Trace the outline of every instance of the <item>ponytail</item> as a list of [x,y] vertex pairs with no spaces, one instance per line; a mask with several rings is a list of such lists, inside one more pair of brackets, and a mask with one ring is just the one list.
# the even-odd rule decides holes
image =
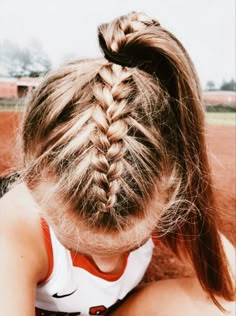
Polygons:
[[178,212],[172,210],[172,214],[167,214],[177,225],[171,231],[166,227],[167,232],[162,239],[175,253],[186,252],[190,258],[195,269],[199,281],[203,288],[210,296],[216,305],[222,308],[214,296],[218,295],[229,301],[234,300],[234,286],[227,266],[227,262],[217,227],[218,223],[218,217],[206,147],[204,132],[204,111],[199,82],[192,63],[186,51],[180,42],[170,33],[160,26],[159,22],[151,19],[142,14],[132,13],[116,20],[110,24],[103,24],[99,29],[99,41],[106,58],[110,61],[126,67],[134,67],[151,74],[169,95],[170,110],[164,114],[165,123],[159,126],[161,135],[165,142],[165,148],[172,160],[178,167],[181,179],[181,188],[179,198],[178,208],[186,210],[184,221],[178,223]]

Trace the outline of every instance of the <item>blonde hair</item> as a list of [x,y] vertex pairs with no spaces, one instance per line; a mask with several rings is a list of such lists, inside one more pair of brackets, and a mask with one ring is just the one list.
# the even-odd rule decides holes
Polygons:
[[25,180],[30,189],[34,190],[44,175],[50,176],[56,183],[56,194],[90,227],[100,228],[114,231],[127,228],[131,218],[144,218],[150,201],[164,194],[166,203],[163,207],[160,220],[156,232],[177,253],[180,247],[185,249],[192,261],[201,284],[219,307],[214,295],[220,295],[229,300],[233,300],[233,286],[226,265],[225,257],[217,230],[216,211],[204,136],[204,112],[199,84],[193,65],[187,53],[179,41],[170,33],[160,26],[159,22],[139,13],[131,13],[99,27],[99,41],[106,58],[83,60],[68,64],[49,74],[38,88],[34,91],[28,104],[24,119],[22,133],[22,141],[24,157]]

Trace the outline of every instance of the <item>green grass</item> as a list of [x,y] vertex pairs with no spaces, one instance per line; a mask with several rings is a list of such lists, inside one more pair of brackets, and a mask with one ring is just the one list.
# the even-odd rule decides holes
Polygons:
[[[206,119],[209,124],[226,125],[232,126],[236,126],[236,112],[206,112]],[[14,110],[15,111],[19,111],[23,109],[24,107],[23,103],[23,99],[0,99],[0,111],[10,111]]]
[[10,106],[1,106],[0,104],[0,112],[9,111],[22,111],[23,109],[23,107],[18,106],[14,107]]
[[22,110],[23,106],[23,99],[8,99],[4,98],[6,99],[0,99],[0,111],[5,111],[3,110],[10,111],[15,111]]
[[23,99],[0,99],[0,112],[3,111],[22,111],[24,107]]
[[209,124],[225,125],[232,126],[236,126],[236,113],[234,112],[207,112],[206,115],[206,119]]

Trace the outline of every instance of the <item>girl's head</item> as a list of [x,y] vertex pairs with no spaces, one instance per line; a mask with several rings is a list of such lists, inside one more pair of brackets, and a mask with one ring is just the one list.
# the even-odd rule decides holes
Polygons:
[[[192,64],[187,53],[179,41],[156,21],[143,14],[131,13],[99,27],[99,42],[106,58],[83,60],[68,64],[48,75],[32,95],[27,108],[24,120],[22,134],[25,176],[26,183],[44,210],[46,217],[60,234],[69,240],[81,236],[83,243],[111,250],[114,244],[129,248],[139,245],[147,239],[153,231],[161,236],[175,251],[180,244],[185,247],[193,261],[203,257],[211,262],[212,258],[207,250],[216,234],[213,198],[204,138],[203,115],[203,108],[198,81]],[[222,282],[215,286],[208,276],[211,267],[194,262],[195,266],[203,286],[211,289],[213,293],[219,291],[215,287],[223,287]]]
[[[201,145],[202,121],[202,109],[197,80],[186,52],[174,37],[166,31],[156,22],[141,14],[132,13],[99,28],[100,43],[108,59],[84,60],[66,65],[48,76],[34,93],[28,106],[23,129],[23,145],[27,184],[33,191],[44,181],[53,184],[54,196],[75,215],[91,228],[113,231],[129,228],[133,220],[146,218],[151,211],[147,211],[154,200],[158,204],[153,212],[153,223],[158,221],[167,203],[182,198],[186,199],[183,193],[189,183],[195,166],[194,155],[198,156]],[[186,175],[186,169],[191,170],[191,174]],[[184,155],[189,155],[187,163]],[[191,155],[187,147],[191,147]]]

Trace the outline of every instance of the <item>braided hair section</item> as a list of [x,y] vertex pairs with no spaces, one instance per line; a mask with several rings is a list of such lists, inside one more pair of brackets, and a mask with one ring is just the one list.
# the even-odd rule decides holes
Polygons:
[[121,70],[121,67],[117,66],[106,66],[99,72],[100,80],[103,82],[98,82],[93,89],[94,96],[97,102],[94,107],[92,118],[95,122],[96,128],[93,133],[92,138],[92,142],[94,146],[94,152],[92,162],[92,166],[94,170],[94,177],[93,192],[97,197],[99,212],[108,212],[113,210],[117,200],[117,194],[120,189],[120,180],[124,171],[124,165],[122,161],[124,158],[127,148],[124,142],[124,138],[127,134],[128,130],[128,126],[125,117],[130,114],[127,110],[127,100],[131,91],[125,85],[125,89],[122,89],[123,83],[130,75],[129,73]]
[[[142,31],[148,30],[148,32],[152,32],[152,31],[160,26],[160,23],[156,20],[152,19],[143,13],[132,12],[115,20],[109,24],[103,24],[98,28],[99,36],[99,42],[102,49],[106,58],[110,61],[116,63],[120,65],[131,67],[142,66],[147,67],[147,65],[151,63],[151,56],[144,45],[139,45],[139,39],[142,39]],[[134,46],[139,46],[138,49]]]
[[[153,182],[149,174],[156,175],[156,169],[153,163],[154,159],[153,152],[148,149],[147,145],[149,136],[151,144],[151,134],[139,121],[140,114],[143,115],[143,111],[141,101],[137,96],[137,86],[133,78],[133,73],[126,68],[114,64],[108,63],[102,67],[97,75],[92,89],[94,97],[91,117],[88,123],[94,126],[93,130],[90,135],[88,155],[89,153],[90,163],[82,191],[76,197],[79,212],[93,225],[98,226],[100,225],[112,229],[122,227],[126,225],[131,215],[135,215],[144,216],[144,201],[150,198],[151,193],[150,186]],[[151,180],[147,183],[143,181],[143,176]]]
[[132,217],[145,217],[146,205],[152,198],[157,179],[161,173],[162,150],[160,148],[161,141],[154,113],[164,113],[168,102],[165,94],[152,77],[139,70],[121,66],[102,60],[91,60],[83,62],[65,65],[60,72],[52,73],[34,93],[24,121],[23,148],[27,148],[25,152],[25,180],[30,189],[34,190],[44,176],[53,180],[52,193],[48,192],[44,205],[49,205],[51,200],[60,197],[61,205],[67,205],[73,216],[78,216],[88,225],[99,228],[107,228],[114,230],[127,225]]

